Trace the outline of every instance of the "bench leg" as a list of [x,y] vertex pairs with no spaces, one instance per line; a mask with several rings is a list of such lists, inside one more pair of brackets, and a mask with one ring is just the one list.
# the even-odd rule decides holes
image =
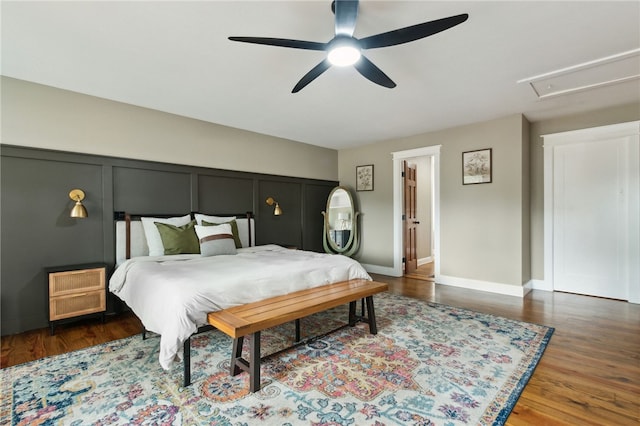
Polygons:
[[240,360],[242,356],[242,350],[244,339],[244,337],[240,337],[233,340],[233,347],[230,368],[230,373],[232,377],[238,374],[242,371],[238,364],[238,360]]
[[250,361],[248,361],[242,357],[242,348],[244,337],[241,337],[234,339],[230,371],[231,375],[234,376],[238,374],[242,371],[248,372],[250,377],[250,391],[251,393],[259,391],[261,386],[260,373],[261,358],[260,355],[260,332],[258,331],[250,335]]
[[183,380],[183,386],[186,387],[191,384],[191,377],[190,360],[191,356],[190,349],[190,336],[185,341],[183,345],[183,365],[184,369]]
[[301,336],[300,319],[296,319],[295,322],[295,343],[300,342]]
[[372,334],[377,334],[377,327],[373,300],[373,296],[368,296],[367,298],[366,296],[367,313],[370,332]]
[[253,393],[259,391],[261,386],[260,373],[260,366],[261,362],[260,355],[260,332],[258,331],[251,335],[250,342],[250,364],[249,368],[250,378],[250,392]]
[[356,323],[356,301],[354,301],[349,303],[349,326],[353,327]]

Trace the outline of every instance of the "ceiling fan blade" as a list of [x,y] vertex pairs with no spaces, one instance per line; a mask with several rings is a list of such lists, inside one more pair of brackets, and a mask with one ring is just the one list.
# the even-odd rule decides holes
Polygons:
[[461,14],[453,16],[423,23],[391,31],[364,38],[359,40],[362,49],[368,49],[392,46],[417,40],[451,28],[464,22],[468,19],[468,14]]
[[326,59],[317,65],[306,74],[302,78],[295,86],[292,91],[293,94],[298,92],[310,83],[324,72],[331,67],[330,62]]
[[317,50],[321,51],[326,49],[326,43],[288,39],[261,37],[229,37],[229,40],[234,41],[257,44],[276,46],[310,50]]
[[374,64],[363,55],[360,59],[354,66],[359,73],[369,80],[377,84],[389,88],[393,88],[397,85],[381,70]]
[[350,0],[335,0],[334,4],[335,22],[335,35],[345,35],[350,37],[353,35],[356,23],[358,8],[358,1]]

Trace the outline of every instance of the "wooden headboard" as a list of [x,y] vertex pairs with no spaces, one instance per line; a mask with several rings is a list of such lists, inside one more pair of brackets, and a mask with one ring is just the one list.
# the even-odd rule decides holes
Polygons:
[[[120,265],[124,261],[133,257],[144,256],[148,256],[149,252],[141,220],[142,217],[151,217],[162,218],[175,217],[175,214],[170,215],[164,214],[135,214],[119,211],[114,213],[115,229],[116,265]],[[201,213],[208,216],[229,217],[235,217],[238,227],[238,232],[243,247],[255,246],[255,221],[252,211],[240,214],[217,214]],[[191,216],[194,220],[197,213],[192,212]]]

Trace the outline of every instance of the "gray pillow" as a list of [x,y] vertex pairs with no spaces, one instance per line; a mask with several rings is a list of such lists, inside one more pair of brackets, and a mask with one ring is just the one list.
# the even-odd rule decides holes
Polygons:
[[195,228],[200,244],[200,252],[202,256],[229,255],[234,255],[237,253],[231,226],[230,224],[221,224],[217,226],[208,226],[196,225]]

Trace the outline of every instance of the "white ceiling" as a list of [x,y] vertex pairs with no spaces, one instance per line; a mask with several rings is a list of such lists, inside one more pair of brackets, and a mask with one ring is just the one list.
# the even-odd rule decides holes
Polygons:
[[[361,1],[355,36],[360,38],[394,29],[462,13],[469,13],[468,21],[449,30],[408,44],[366,51],[365,55],[398,84],[393,90],[374,85],[351,68],[332,68],[295,95],[290,91],[299,79],[324,58],[321,52],[230,42],[228,36],[265,36],[324,42],[333,38],[333,17],[329,1],[228,1],[58,2],[2,1],[2,75],[207,121],[316,145],[340,149],[491,119],[520,112],[532,121],[640,101],[640,79],[541,100],[528,84],[519,80],[640,48],[640,2],[468,1]],[[640,73],[640,59],[636,54],[633,65]]]

